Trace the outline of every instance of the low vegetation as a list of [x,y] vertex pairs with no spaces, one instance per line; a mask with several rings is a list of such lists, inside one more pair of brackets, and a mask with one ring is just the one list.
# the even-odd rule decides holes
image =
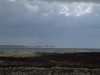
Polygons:
[[0,75],[100,75],[100,69],[95,69],[81,68],[68,68],[58,67],[46,68],[42,68],[28,67],[12,67],[14,68],[8,67],[10,68],[0,68]]
[[[23,51],[14,51],[17,52],[15,56],[12,55],[14,54],[9,55],[5,55],[8,53],[5,53],[7,51],[3,52],[0,52],[1,56],[0,54],[0,75],[100,75],[100,52],[92,52],[76,51],[70,52],[66,51],[56,52],[35,51],[34,52],[28,51],[26,49],[26,53],[24,50],[23,53],[21,52]],[[23,56],[19,55],[20,56],[16,56],[19,54],[22,53]],[[14,53],[13,50],[12,53]],[[9,53],[10,54],[10,51]]]

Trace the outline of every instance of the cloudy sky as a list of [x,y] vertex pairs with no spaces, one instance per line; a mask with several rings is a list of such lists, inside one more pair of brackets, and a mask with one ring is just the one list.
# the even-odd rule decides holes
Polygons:
[[0,45],[17,45],[36,46],[38,45],[43,46],[47,45],[59,47],[74,48],[100,48],[100,0],[0,0]]

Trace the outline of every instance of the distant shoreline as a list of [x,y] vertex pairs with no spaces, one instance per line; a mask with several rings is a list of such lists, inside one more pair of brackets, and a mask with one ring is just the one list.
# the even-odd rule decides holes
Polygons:
[[0,45],[0,48],[61,48],[59,47],[25,47],[27,46],[23,47],[1,47]]
[[50,46],[27,46],[15,45],[0,45],[0,48],[10,48],[8,47],[13,48],[17,48],[15,47],[20,48],[58,48],[60,47]]
[[62,48],[73,49],[71,50],[76,49],[100,49],[100,48],[74,48],[62,47],[49,46],[30,46],[18,45],[0,45],[0,48]]

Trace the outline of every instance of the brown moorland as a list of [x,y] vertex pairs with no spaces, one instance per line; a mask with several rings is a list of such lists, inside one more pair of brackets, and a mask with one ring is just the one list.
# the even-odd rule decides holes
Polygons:
[[[89,68],[91,69],[96,68],[100,68],[100,52],[93,52],[79,51],[81,50],[70,52],[71,51],[67,51],[63,52],[64,51],[58,52],[50,52],[46,51],[48,52],[42,51],[36,51],[32,53],[31,51],[27,51],[27,49],[25,54],[25,51],[17,51],[16,53],[16,49],[13,53],[15,52],[16,55],[14,56],[13,54],[11,55],[10,56],[11,51],[8,56],[7,53],[4,53],[7,52],[6,50],[5,52],[3,51],[0,52],[0,67],[36,67],[41,68],[41,67],[45,68],[58,67],[62,67],[77,68]],[[22,53],[22,57],[21,55]],[[24,57],[23,55],[24,53]]]

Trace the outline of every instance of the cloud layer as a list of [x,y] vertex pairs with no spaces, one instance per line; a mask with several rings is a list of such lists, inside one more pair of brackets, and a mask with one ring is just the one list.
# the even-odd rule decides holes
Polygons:
[[75,2],[79,2],[92,3],[100,3],[100,0],[7,0],[12,2],[15,1],[42,1],[55,2],[64,2],[62,3],[66,2],[71,3]]
[[27,8],[28,9],[26,13],[30,15],[31,15],[37,12],[39,8],[39,7],[35,5],[36,6],[33,6],[29,4],[25,4],[25,8]]
[[[72,0],[66,1],[68,0],[57,0],[59,2],[54,2],[55,0],[50,0],[42,1],[44,0],[39,1],[29,0],[1,0],[0,3],[0,44],[12,44],[31,45],[35,46],[36,45],[53,45],[59,47],[69,47],[73,48],[77,47],[86,48],[92,47],[90,48],[100,48],[100,34],[99,36],[100,30],[100,10],[100,6],[96,4],[91,3],[73,3],[73,1]],[[60,2],[65,2],[64,1],[69,2],[71,3],[57,3]],[[54,3],[47,3],[50,2],[50,1]],[[78,2],[78,0],[74,0],[76,1]],[[95,0],[94,2],[96,3]],[[49,1],[47,2],[45,1]],[[91,0],[90,2],[92,2]],[[31,2],[28,2],[29,1]]]
[[93,8],[92,10],[93,5],[91,4],[81,3],[79,4],[75,3],[77,4],[73,4],[73,8],[72,5],[67,6],[69,5],[64,5],[60,6],[62,7],[59,13],[60,14],[62,14],[66,16],[74,16],[78,17],[86,14],[92,13]]

